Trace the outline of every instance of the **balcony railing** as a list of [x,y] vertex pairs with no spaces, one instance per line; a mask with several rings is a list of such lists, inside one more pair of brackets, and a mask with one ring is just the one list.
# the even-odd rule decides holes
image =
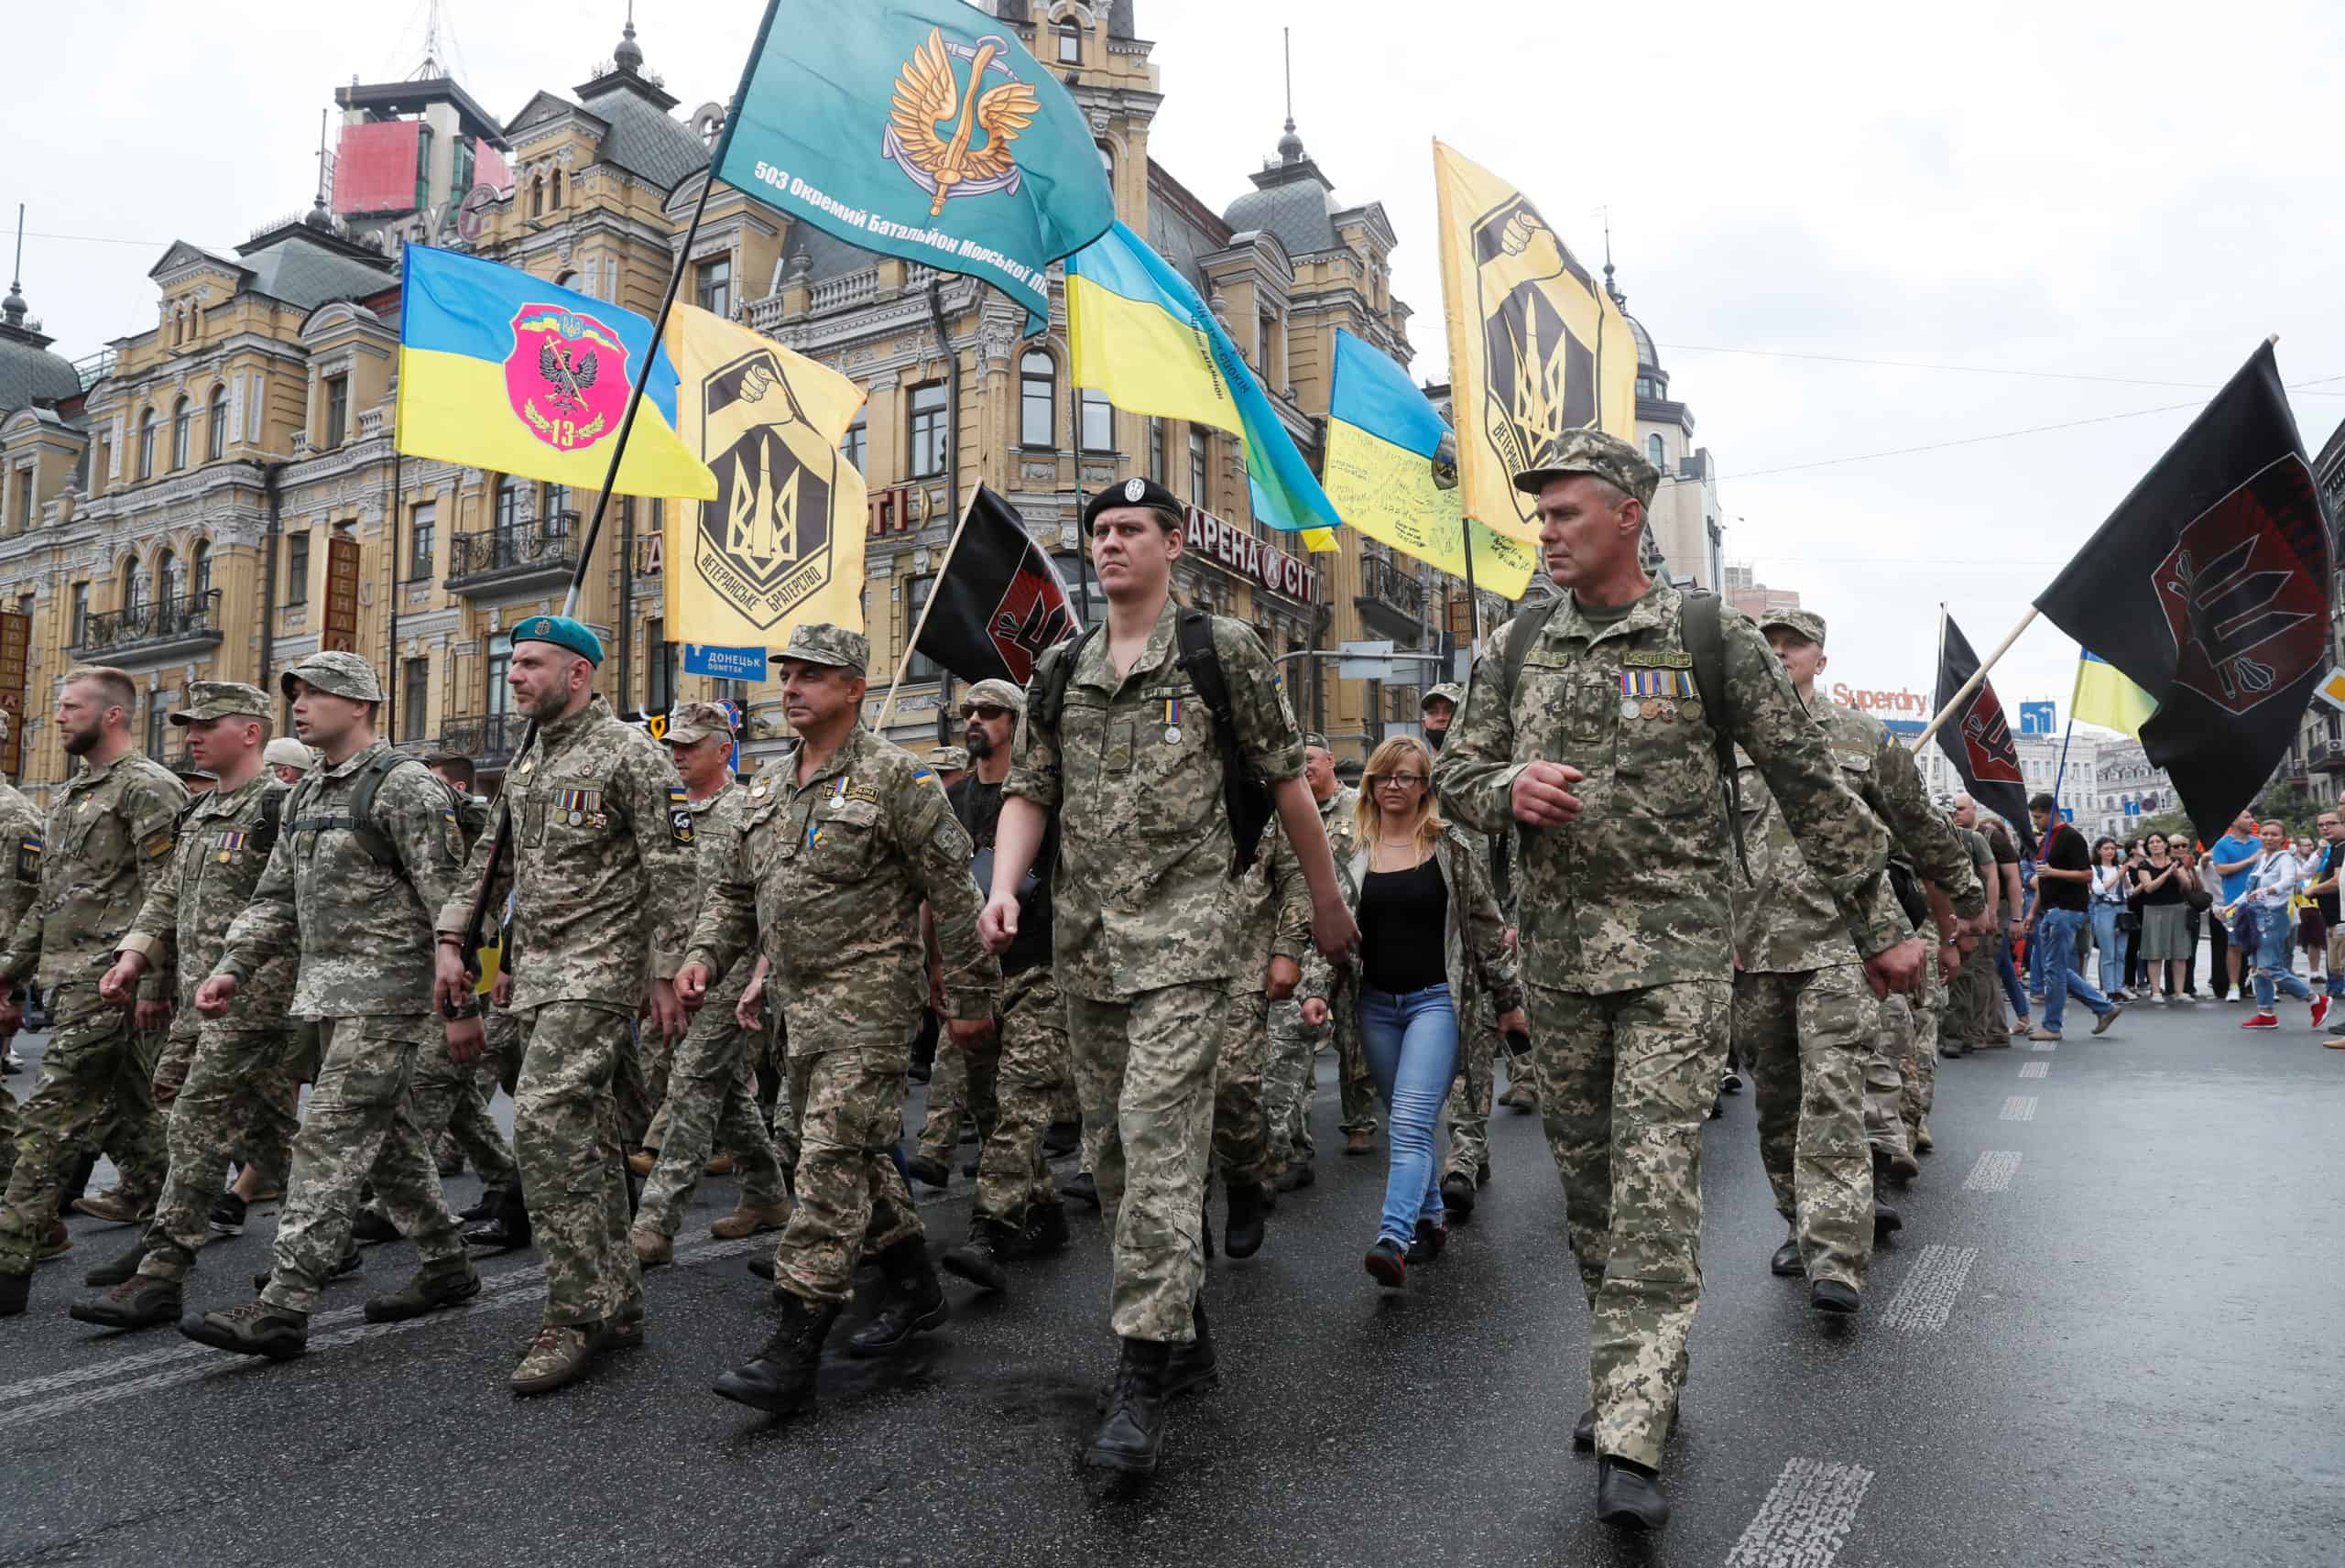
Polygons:
[[510,759],[521,744],[529,724],[522,715],[512,713],[492,713],[453,718],[444,721],[439,743],[440,749],[470,757],[479,767],[494,767]]
[[1409,637],[1422,627],[1426,593],[1422,583],[1401,572],[1392,561],[1372,556],[1362,559],[1360,590],[1355,600],[1367,621],[1381,635]]
[[217,645],[222,639],[220,622],[221,590],[211,590],[84,616],[73,648],[77,655],[104,655],[115,659],[133,651],[152,654],[190,647]]
[[447,586],[457,588],[529,574],[568,574],[576,561],[580,532],[580,514],[563,510],[545,519],[453,536]]

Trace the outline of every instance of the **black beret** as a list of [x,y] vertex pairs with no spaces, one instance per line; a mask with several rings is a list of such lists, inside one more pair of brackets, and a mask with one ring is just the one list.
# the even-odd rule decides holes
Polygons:
[[1165,487],[1148,478],[1135,477],[1107,486],[1093,496],[1085,508],[1081,519],[1084,533],[1088,536],[1098,515],[1108,509],[1129,506],[1147,507],[1164,514],[1177,524],[1183,516],[1183,503]]

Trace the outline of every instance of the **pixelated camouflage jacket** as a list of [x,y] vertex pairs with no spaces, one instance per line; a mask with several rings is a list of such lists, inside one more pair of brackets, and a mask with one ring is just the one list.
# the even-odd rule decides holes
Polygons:
[[[0,966],[0,977],[13,984],[38,970],[45,987],[76,982],[93,985],[107,969],[141,904],[166,871],[175,842],[173,822],[189,797],[181,782],[160,764],[132,751],[102,767],[85,768],[66,783],[52,802],[42,838],[40,893],[21,913]],[[164,999],[169,995],[163,976],[150,974],[140,982],[141,999]]]
[[[191,800],[180,819],[176,851],[120,943],[121,951],[139,953],[156,971],[176,975],[180,1022],[193,1016],[193,993],[222,956],[232,922],[249,904],[275,845],[263,813],[275,802],[279,833],[291,787],[276,781],[264,769],[236,789],[216,789]],[[270,956],[240,986],[230,1025],[239,1029],[274,1029],[286,1021],[300,969],[297,955],[289,948]]]

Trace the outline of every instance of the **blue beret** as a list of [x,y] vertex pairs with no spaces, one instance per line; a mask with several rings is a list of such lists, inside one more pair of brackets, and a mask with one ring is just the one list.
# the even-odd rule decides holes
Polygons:
[[572,617],[538,615],[525,618],[512,631],[510,640],[515,644],[529,641],[545,642],[562,648],[599,666],[604,657],[603,647],[594,632]]

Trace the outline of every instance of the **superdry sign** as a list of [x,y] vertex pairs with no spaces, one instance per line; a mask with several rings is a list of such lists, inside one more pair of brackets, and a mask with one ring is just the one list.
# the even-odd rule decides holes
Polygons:
[[1314,570],[1301,559],[1278,549],[1239,527],[1191,506],[1183,507],[1186,548],[1282,597],[1303,603],[1315,601]]

